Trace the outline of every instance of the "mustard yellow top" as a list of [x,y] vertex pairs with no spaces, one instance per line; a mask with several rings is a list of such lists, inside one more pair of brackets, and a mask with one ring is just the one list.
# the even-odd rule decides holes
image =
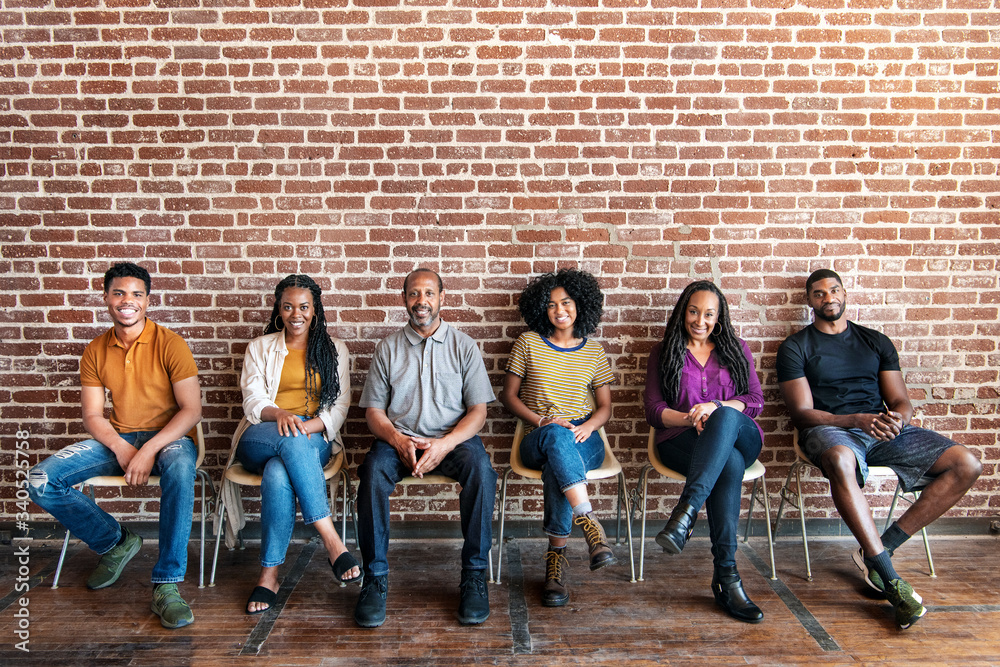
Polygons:
[[316,374],[315,379],[317,396],[310,399],[307,395],[306,368],[306,350],[288,349],[281,371],[278,391],[274,401],[277,407],[297,415],[309,417],[313,416],[318,408],[318,393],[321,388],[321,378]]

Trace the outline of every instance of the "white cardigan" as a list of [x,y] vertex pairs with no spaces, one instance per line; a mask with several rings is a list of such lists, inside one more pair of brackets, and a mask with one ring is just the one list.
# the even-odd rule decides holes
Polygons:
[[[284,359],[288,355],[283,330],[251,340],[247,347],[240,384],[243,395],[243,408],[246,420],[251,424],[261,424],[261,413],[267,407],[277,407],[274,400],[277,396]],[[326,439],[333,444],[333,453],[339,452],[344,446],[339,432],[346,419],[351,398],[350,375],[350,358],[345,343],[333,338],[338,359],[338,369],[340,392],[334,404],[316,415],[324,422]]]
[[[277,407],[273,401],[277,395],[284,360],[288,353],[283,330],[253,339],[247,346],[240,385],[244,398],[243,405],[244,415],[233,436],[226,469],[232,465],[240,438],[250,425],[261,423],[260,413],[267,407]],[[344,449],[340,431],[345,422],[352,395],[350,381],[350,354],[343,341],[333,338],[338,359],[338,372],[340,391],[333,405],[317,414],[325,426],[324,437],[331,443],[333,455]],[[220,493],[221,498],[212,521],[219,521],[224,510],[227,518],[225,540],[227,547],[235,547],[238,531],[245,526],[240,486],[224,478]]]

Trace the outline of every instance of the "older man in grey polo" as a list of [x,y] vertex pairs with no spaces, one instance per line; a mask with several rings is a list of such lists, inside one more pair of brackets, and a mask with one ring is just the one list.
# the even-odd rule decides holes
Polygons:
[[389,498],[397,483],[407,475],[443,474],[460,482],[460,513],[464,542],[458,619],[461,624],[481,624],[490,616],[486,582],[497,477],[478,434],[486,420],[486,404],[495,399],[479,349],[471,338],[444,323],[438,316],[445,292],[439,275],[428,269],[417,269],[404,279],[403,298],[410,319],[403,328],[382,340],[377,346],[359,406],[366,409],[367,424],[376,439],[358,471],[360,479],[358,495],[359,541],[364,563],[364,582],[355,611],[355,620],[361,627],[378,627],[385,621],[388,577]]

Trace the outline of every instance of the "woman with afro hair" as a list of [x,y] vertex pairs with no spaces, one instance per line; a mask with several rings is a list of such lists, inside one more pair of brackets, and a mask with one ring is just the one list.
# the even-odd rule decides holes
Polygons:
[[686,483],[664,529],[656,537],[656,542],[670,553],[680,554],[691,534],[699,509],[706,503],[714,566],[712,589],[717,603],[729,614],[739,620],[756,624],[764,618],[762,612],[746,595],[736,568],[737,527],[744,470],[755,461],[762,447],[762,431],[753,419],[761,413],[764,399],[748,345],[736,335],[730,321],[727,300],[712,282],[698,280],[685,287],[667,322],[663,340],[650,351],[644,397],[646,420],[655,429],[657,449],[661,462],[686,476]]
[[565,556],[566,543],[573,524],[581,526],[589,549],[591,571],[617,563],[601,525],[594,516],[586,487],[586,471],[599,467],[604,461],[604,443],[598,431],[611,416],[611,383],[615,381],[605,351],[599,342],[586,337],[596,329],[603,311],[603,295],[594,276],[573,268],[536,277],[520,294],[519,309],[530,330],[518,337],[508,360],[501,402],[526,425],[519,452],[525,465],[542,471],[544,506],[543,527],[550,541],[545,557],[546,578],[542,596],[543,606],[564,606],[570,598],[563,575],[569,564]]
[[278,566],[282,564],[293,532],[297,498],[305,523],[313,525],[326,547],[335,577],[343,584],[361,579],[359,566],[336,532],[328,503],[323,468],[335,452],[344,448],[339,431],[346,419],[351,396],[348,352],[345,345],[328,334],[320,287],[307,275],[290,275],[279,282],[274,291],[274,306],[263,336],[252,340],[247,347],[241,379],[245,416],[238,429],[235,456],[247,471],[261,476],[261,575],[246,604],[246,614],[258,614],[273,606],[278,588]]

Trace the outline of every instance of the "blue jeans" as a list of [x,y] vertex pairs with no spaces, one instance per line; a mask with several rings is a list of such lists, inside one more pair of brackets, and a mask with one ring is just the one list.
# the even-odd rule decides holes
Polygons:
[[[571,430],[556,424],[549,424],[541,428],[536,428],[524,437],[520,446],[520,454],[523,463],[530,468],[542,471],[544,505],[543,516],[543,529],[547,535],[559,538],[569,536],[572,528],[572,509],[564,494],[566,489],[586,482],[586,471],[599,467],[604,461],[604,443],[598,431],[594,431],[586,441],[577,443]],[[576,425],[586,422],[585,418],[570,422]]]
[[247,471],[262,476],[261,489],[261,518],[262,532],[260,560],[262,567],[274,567],[283,563],[294,527],[297,497],[306,525],[331,516],[323,467],[331,458],[332,446],[320,434],[283,436],[278,431],[276,422],[263,422],[251,426],[243,433],[237,446],[236,457]]
[[[123,534],[120,524],[86,495],[73,487],[91,477],[125,475],[113,452],[96,440],[90,439],[66,447],[34,466],[29,474],[29,495],[32,500],[56,518],[64,527],[83,541],[98,554],[103,555],[116,546]],[[197,448],[191,438],[186,436],[169,444],[158,452],[150,474],[160,476],[161,495],[159,523],[159,557],[152,571],[152,584],[183,582],[187,564],[187,547],[190,536],[194,505],[195,465],[197,458]],[[142,431],[119,434],[137,450],[158,431]]]
[[687,481],[677,504],[686,502],[698,509],[706,505],[715,568],[735,566],[742,481],[745,469],[755,461],[762,447],[760,434],[753,420],[741,412],[724,405],[711,414],[700,435],[692,428],[667,441],[657,444],[661,462],[686,476]]
[[[483,570],[487,569],[492,537],[492,520],[495,501],[497,475],[492,466],[479,436],[475,436],[454,448],[430,474],[441,474],[455,479],[461,486],[459,505],[464,543],[461,556],[462,568],[466,570]],[[376,439],[358,470],[359,480],[358,497],[359,540],[366,576],[383,576],[389,573],[387,554],[389,538],[389,497],[398,482],[411,473],[392,446]]]

